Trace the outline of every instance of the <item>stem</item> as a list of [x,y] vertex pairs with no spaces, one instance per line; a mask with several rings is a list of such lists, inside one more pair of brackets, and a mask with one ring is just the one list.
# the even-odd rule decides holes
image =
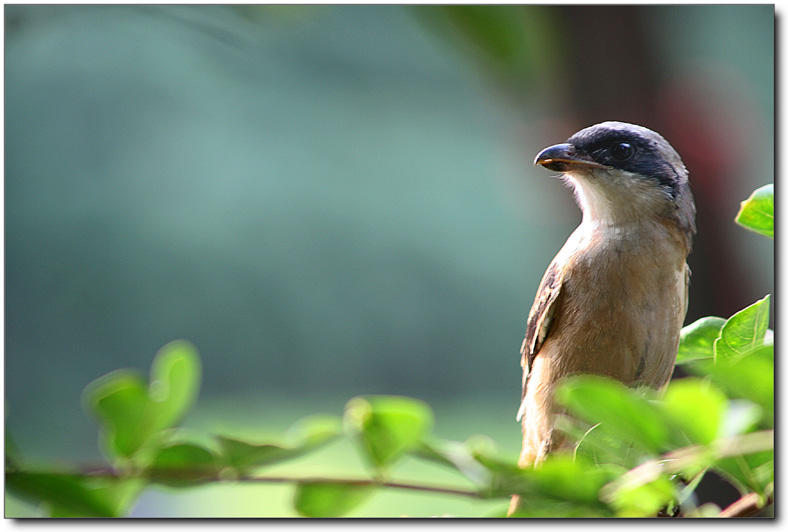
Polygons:
[[[241,476],[237,478],[230,478],[219,475],[199,475],[199,483],[214,482],[279,483],[328,483],[378,487],[438,493],[476,498],[482,498],[476,491],[440,486],[435,486],[384,481],[373,479],[350,479],[319,477],[293,477],[281,476],[277,477],[265,476]],[[162,471],[158,474],[134,473],[119,473],[113,469],[104,467],[105,468],[94,468],[84,471],[84,475],[93,478],[101,478],[124,479],[132,478],[145,479],[156,479],[167,478],[171,480],[182,478],[188,479],[198,472],[192,469],[181,471],[176,470]],[[62,474],[66,476],[73,476],[73,473],[49,473],[53,474]]]
[[773,502],[771,497],[767,498],[764,503],[758,493],[749,493],[733,503],[720,512],[719,517],[729,518],[746,517],[752,516]]
[[479,494],[474,491],[444,487],[382,481],[371,479],[346,479],[311,477],[242,477],[237,480],[242,482],[265,483],[326,483],[345,484],[359,486],[369,486],[429,492],[463,496],[474,498],[480,498]]

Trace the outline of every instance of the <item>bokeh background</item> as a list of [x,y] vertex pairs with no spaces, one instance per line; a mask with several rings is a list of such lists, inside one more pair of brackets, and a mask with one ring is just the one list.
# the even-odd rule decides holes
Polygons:
[[[688,323],[704,315],[728,316],[774,290],[772,243],[733,224],[738,205],[755,188],[774,181],[774,10],[770,5],[632,6],[186,6],[6,5],[5,10],[5,424],[28,460],[55,463],[100,460],[95,428],[80,408],[80,392],[90,381],[120,366],[146,371],[158,347],[182,337],[197,345],[205,365],[201,398],[184,424],[193,428],[256,436],[277,435],[304,414],[340,414],[348,398],[367,393],[404,394],[428,400],[436,410],[438,435],[461,440],[475,433],[491,435],[505,452],[518,453],[519,349],[532,299],[544,269],[581,218],[569,189],[530,162],[540,148],[563,140],[580,128],[608,119],[639,123],[662,133],[684,157],[699,210]],[[286,486],[150,490],[134,509],[134,516],[238,516],[293,515]],[[493,505],[391,492],[378,494],[354,516],[478,515],[501,510]],[[327,474],[364,470],[350,448],[341,442],[287,471]],[[736,495],[710,477],[700,494],[723,505]],[[442,472],[405,462],[399,472],[407,478],[439,478]],[[9,498],[6,515],[35,515],[35,508]]]

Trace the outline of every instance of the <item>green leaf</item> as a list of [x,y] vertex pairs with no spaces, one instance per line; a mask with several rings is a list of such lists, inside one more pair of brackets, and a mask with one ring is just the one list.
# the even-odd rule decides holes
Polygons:
[[720,436],[722,425],[728,409],[728,403],[727,398],[723,392],[707,381],[695,378],[684,378],[670,383],[660,405],[676,426],[688,436],[691,443],[707,445]]
[[294,499],[294,505],[299,514],[308,517],[340,517],[347,514],[367,499],[374,492],[374,487],[366,484],[318,482],[302,482],[297,484]]
[[[559,451],[550,455],[541,463],[536,466],[522,469],[516,468],[502,468],[500,462],[494,465],[495,477],[490,495],[499,497],[514,493],[521,495],[520,507],[515,515],[525,517],[594,517],[609,516],[610,514],[598,497],[600,489],[614,478],[619,468],[601,467],[584,459],[574,458],[571,454]],[[484,458],[483,462],[490,463]]]
[[37,472],[6,472],[6,487],[13,495],[38,503],[42,503],[51,508],[61,508],[67,510],[71,516],[88,517],[116,517],[115,508],[101,493],[87,488],[85,479],[75,474],[35,473]]
[[431,461],[438,464],[446,466],[461,473],[472,482],[476,484],[484,484],[488,482],[488,475],[484,467],[479,464],[474,458],[466,443],[442,440],[440,441],[424,442],[417,448],[413,451],[414,455],[420,458]]
[[597,463],[603,463],[612,464],[630,469],[638,464],[643,453],[633,447],[631,443],[608,432],[603,424],[591,424],[568,415],[561,414],[556,417],[556,428],[562,433],[567,435],[570,441],[575,442],[573,453],[578,457]]
[[341,423],[336,417],[326,416],[311,416],[295,423],[288,432],[295,441],[290,444],[254,443],[224,436],[217,437],[222,449],[224,461],[235,470],[237,474],[243,475],[253,468],[270,465],[299,457],[320,447],[335,439],[341,432]]
[[293,447],[308,447],[310,448],[320,446],[334,439],[340,435],[342,431],[341,420],[335,416],[319,415],[312,415],[299,420],[290,427],[287,432],[287,436],[294,441]]
[[741,203],[740,209],[735,219],[736,222],[748,229],[757,233],[773,238],[774,236],[774,189],[773,184],[768,184],[754,191],[750,197]]
[[625,483],[617,484],[613,490],[602,490],[604,500],[614,508],[618,517],[655,517],[659,511],[675,499],[677,493],[674,484],[664,475],[660,475],[649,482],[629,484]]
[[189,443],[176,443],[162,447],[157,453],[146,469],[146,476],[153,481],[175,487],[182,487],[202,482],[216,478],[219,472],[217,457],[209,450],[201,446]]
[[727,320],[719,317],[709,316],[700,319],[682,329],[681,334],[681,339],[676,360],[676,364],[682,364],[694,359],[713,358],[714,354],[714,342],[719,337],[721,329]]
[[773,491],[774,479],[774,451],[764,451],[762,452],[754,453],[722,459],[715,464],[715,469],[736,486],[742,494],[753,491],[763,495],[768,495]]
[[764,345],[769,321],[770,295],[733,315],[721,329],[720,336],[714,343],[715,358],[729,358],[745,356],[754,349]]
[[344,419],[346,430],[359,441],[365,454],[376,468],[387,466],[418,446],[432,428],[433,422],[432,411],[426,403],[412,398],[395,396],[365,396],[351,399],[346,405]]
[[156,415],[158,419],[158,424],[164,427],[173,426],[193,405],[199,392],[201,376],[201,364],[196,350],[191,343],[181,340],[176,340],[165,345],[157,354],[151,366],[150,385],[149,395],[156,408]]
[[86,387],[83,395],[86,410],[91,411],[101,424],[102,447],[109,455],[127,457],[135,452],[158,430],[150,413],[149,402],[145,385],[141,377],[135,373],[127,370],[116,370],[94,381]]
[[130,458],[159,432],[170,427],[184,415],[194,402],[199,388],[200,364],[198,356],[192,345],[184,341],[175,341],[163,347],[156,356],[152,364],[150,386],[146,385],[141,375],[129,370],[118,370],[103,376],[89,384],[83,392],[84,409],[99,421],[103,450],[113,457]]
[[774,375],[773,346],[763,345],[741,358],[718,358],[716,364],[708,360],[697,360],[685,365],[686,369],[692,373],[701,376],[707,376],[730,397],[748,399],[763,408],[763,421],[767,427],[773,426],[774,404]]
[[[93,496],[106,503],[111,507],[113,517],[123,517],[127,515],[130,509],[148,482],[141,479],[117,478],[91,478],[83,477],[79,480],[92,492]],[[54,503],[50,512],[50,516],[56,518],[66,518],[85,517],[73,508]]]
[[634,390],[626,387],[618,381],[603,377],[590,375],[580,375],[566,379],[560,387],[556,396],[559,402],[567,407],[571,413],[592,424],[602,423],[605,431],[625,441],[630,442],[652,453],[658,453],[664,448],[668,435],[668,430],[661,415],[651,403],[640,394],[649,393],[645,390]]
[[583,459],[575,459],[569,454],[556,453],[550,456],[538,466],[527,472],[527,476],[532,484],[532,488],[542,494],[556,498],[594,505],[599,504],[598,495],[600,489],[609,479],[609,472]]

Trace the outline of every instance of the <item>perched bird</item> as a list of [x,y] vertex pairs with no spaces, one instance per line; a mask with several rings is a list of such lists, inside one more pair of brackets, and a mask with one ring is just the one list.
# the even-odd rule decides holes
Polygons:
[[[523,443],[520,467],[537,463],[562,444],[562,437],[555,429],[555,416],[559,411],[553,395],[561,379],[571,374],[584,373],[608,376],[631,386],[663,387],[672,375],[681,329],[686,313],[690,271],[686,262],[695,232],[695,207],[688,181],[688,173],[677,152],[661,135],[641,126],[611,121],[584,128],[562,143],[543,149],[536,157],[534,164],[562,173],[562,179],[572,187],[583,215],[582,221],[553,260],[542,279],[528,319],[525,338],[522,347],[523,387],[521,404],[517,417],[523,424]],[[519,504],[515,496],[511,509]]]

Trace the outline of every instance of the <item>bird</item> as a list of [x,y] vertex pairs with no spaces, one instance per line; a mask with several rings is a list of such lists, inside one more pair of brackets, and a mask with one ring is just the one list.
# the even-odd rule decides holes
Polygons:
[[[517,420],[522,422],[523,444],[518,464],[520,468],[538,465],[548,454],[568,444],[554,426],[561,408],[554,401],[555,391],[565,377],[575,374],[593,374],[609,377],[628,385],[663,389],[672,375],[682,326],[687,312],[690,271],[687,260],[695,233],[695,205],[688,178],[688,172],[677,151],[659,134],[643,126],[610,120],[580,130],[563,143],[540,150],[533,163],[557,173],[573,190],[583,218],[549,265],[541,281],[527,321],[525,338],[521,346],[522,394]],[[519,498],[516,494],[511,501],[510,514],[519,507]]]

